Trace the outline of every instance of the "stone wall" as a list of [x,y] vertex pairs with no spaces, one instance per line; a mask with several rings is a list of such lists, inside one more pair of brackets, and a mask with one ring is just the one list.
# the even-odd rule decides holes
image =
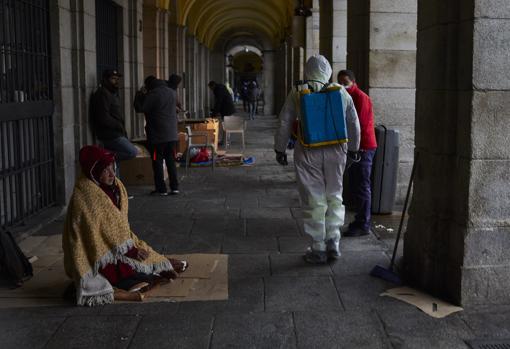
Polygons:
[[[96,57],[96,14],[95,1],[83,0],[60,1],[52,0],[50,4],[50,24],[54,98],[55,108],[53,117],[54,131],[55,165],[58,203],[64,205],[70,198],[79,169],[78,164],[78,151],[84,144],[91,144],[97,142],[90,126],[89,106],[90,96],[99,84]],[[125,125],[129,135],[134,138],[143,136],[143,119],[136,115],[132,107],[134,95],[142,80],[143,74],[143,51],[142,32],[138,30],[138,24],[142,17],[142,1],[115,0],[119,8],[119,14],[121,21],[121,27],[119,31],[119,69],[123,75],[120,94],[125,120]]]
[[473,0],[447,0],[439,1],[419,0],[416,118],[416,143],[419,159],[408,228],[405,238],[404,258],[407,275],[411,283],[466,307],[475,304],[507,304],[510,300],[510,200],[510,154],[508,143],[510,112],[510,71],[508,67],[510,27],[510,10],[497,1]]

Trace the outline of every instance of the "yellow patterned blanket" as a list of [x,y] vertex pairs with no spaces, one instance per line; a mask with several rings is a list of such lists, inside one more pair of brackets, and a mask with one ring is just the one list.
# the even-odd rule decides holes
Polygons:
[[[64,263],[66,274],[75,282],[78,304],[91,306],[109,303],[113,303],[114,298],[112,285],[97,271],[102,267],[120,261],[128,264],[138,271],[150,274],[174,269],[168,259],[155,251],[131,231],[128,219],[128,196],[124,186],[117,178],[116,182],[120,190],[120,210],[116,207],[108,196],[97,184],[85,177],[81,177],[77,182],[68,209],[64,228],[63,239]],[[124,255],[132,246],[150,252],[148,257],[144,262],[129,258]]]

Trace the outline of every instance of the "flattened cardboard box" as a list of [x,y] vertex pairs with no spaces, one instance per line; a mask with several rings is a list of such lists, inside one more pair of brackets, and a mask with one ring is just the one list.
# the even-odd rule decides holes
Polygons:
[[[156,288],[147,293],[143,302],[164,302],[197,301],[228,300],[228,255],[214,254],[173,255],[172,258],[188,260],[189,268],[174,281]],[[15,289],[0,288],[0,308],[49,306],[54,305],[75,305],[62,297],[67,287],[71,282],[65,274],[63,266],[63,253],[41,257],[34,262],[34,277],[26,282],[22,287]],[[139,302],[115,302],[119,303],[134,303],[139,304]]]

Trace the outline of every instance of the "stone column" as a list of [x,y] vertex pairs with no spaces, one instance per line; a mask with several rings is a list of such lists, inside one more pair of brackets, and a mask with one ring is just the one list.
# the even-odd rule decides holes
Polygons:
[[169,54],[169,24],[168,11],[164,10],[160,10],[159,17],[159,44],[158,42],[159,62],[158,77],[161,79],[168,79],[169,73],[169,67],[170,63]]
[[187,82],[188,76],[186,61],[187,63],[187,49],[186,30],[183,26],[178,26],[178,48],[177,71],[181,76],[183,80],[179,86],[178,92],[180,99],[182,105],[185,110],[188,110],[187,92],[188,80]]
[[215,50],[211,52],[210,57],[210,80],[217,81],[217,82],[226,81],[225,72],[225,59],[223,53],[217,50]]
[[186,56],[187,63],[186,67],[187,71],[187,80],[186,93],[188,100],[188,109],[190,112],[192,118],[197,118],[199,111],[199,72],[198,67],[199,63],[198,58],[199,60],[199,44],[197,39],[192,35],[187,35],[187,58]]
[[144,4],[143,9],[143,41],[144,63],[144,77],[151,75],[158,76],[160,64],[159,48],[160,42],[159,17],[160,10],[153,6],[148,4]]
[[510,27],[510,10],[486,1],[474,0],[469,7],[461,0],[446,0],[439,2],[419,0],[416,118],[416,151],[420,153],[408,228],[405,238],[404,257],[407,275],[412,283],[433,293],[465,306],[476,304],[508,304],[510,300],[510,150],[507,143],[510,132],[510,72],[508,66]]
[[144,56],[143,51],[143,29],[140,23],[143,18],[143,7],[141,1],[134,1],[129,3],[129,8],[124,10],[124,15],[128,20],[124,22],[124,35],[123,44],[126,48],[121,55],[124,63],[123,79],[124,95],[124,105],[126,126],[129,136],[135,138],[139,138],[143,137],[145,133],[144,126],[145,121],[143,115],[137,114],[132,106],[135,94],[138,89],[143,83],[144,74],[143,61]]
[[414,120],[416,53],[416,27],[417,23],[416,6],[417,0],[403,0],[399,1],[389,0],[372,1],[364,0],[348,0],[348,66],[356,74],[358,83],[363,90],[369,94],[372,99],[375,116],[375,122],[400,130],[400,161],[397,192],[397,203],[402,203],[404,198],[413,158],[414,132]]
[[276,64],[277,68],[280,73],[275,75],[275,111],[277,114],[284,104],[287,93],[287,78],[286,74],[288,69],[287,68],[287,62],[288,64],[287,55],[287,44],[285,40],[276,52]]
[[[306,18],[294,16],[292,23],[292,55],[292,81],[303,80],[304,56],[304,50],[306,39],[305,31],[306,23]],[[295,6],[299,5],[299,2],[295,1]]]
[[205,112],[206,116],[208,116],[210,109],[210,98],[209,89],[207,85],[208,83],[211,79],[210,64],[211,60],[211,53],[209,48],[205,47],[205,70],[204,93],[204,104]]
[[314,55],[319,53],[320,47],[320,19],[319,0],[313,0],[312,16],[306,17],[305,24],[305,54],[306,60],[310,57]]
[[336,80],[336,76],[339,71],[346,68],[347,64],[347,0],[323,0],[320,5],[320,53],[324,55],[331,63],[333,70],[333,80]]
[[285,95],[287,95],[290,91],[290,90],[293,86],[295,81],[294,78],[294,50],[292,46],[292,41],[288,38],[287,45],[287,49],[286,58],[287,62],[286,67],[287,67],[286,76],[287,81],[286,86],[287,84],[287,90],[285,91]]
[[273,115],[275,112],[274,94],[275,90],[274,86],[275,82],[275,55],[274,51],[265,50],[263,53],[263,58],[264,80],[263,89],[265,106],[264,107],[264,115]]
[[197,80],[195,88],[197,92],[197,118],[201,118],[203,115],[203,82],[204,78],[203,45],[197,41],[197,59],[195,60],[195,64],[197,71]]

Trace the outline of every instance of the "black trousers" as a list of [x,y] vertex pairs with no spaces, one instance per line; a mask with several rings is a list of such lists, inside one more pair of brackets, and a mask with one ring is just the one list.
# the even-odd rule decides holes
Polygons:
[[177,141],[157,144],[149,144],[148,147],[151,154],[154,177],[155,188],[159,193],[167,192],[167,188],[164,179],[163,161],[166,163],[171,190],[178,190],[179,188],[178,178],[175,158],[174,156],[177,145]]

